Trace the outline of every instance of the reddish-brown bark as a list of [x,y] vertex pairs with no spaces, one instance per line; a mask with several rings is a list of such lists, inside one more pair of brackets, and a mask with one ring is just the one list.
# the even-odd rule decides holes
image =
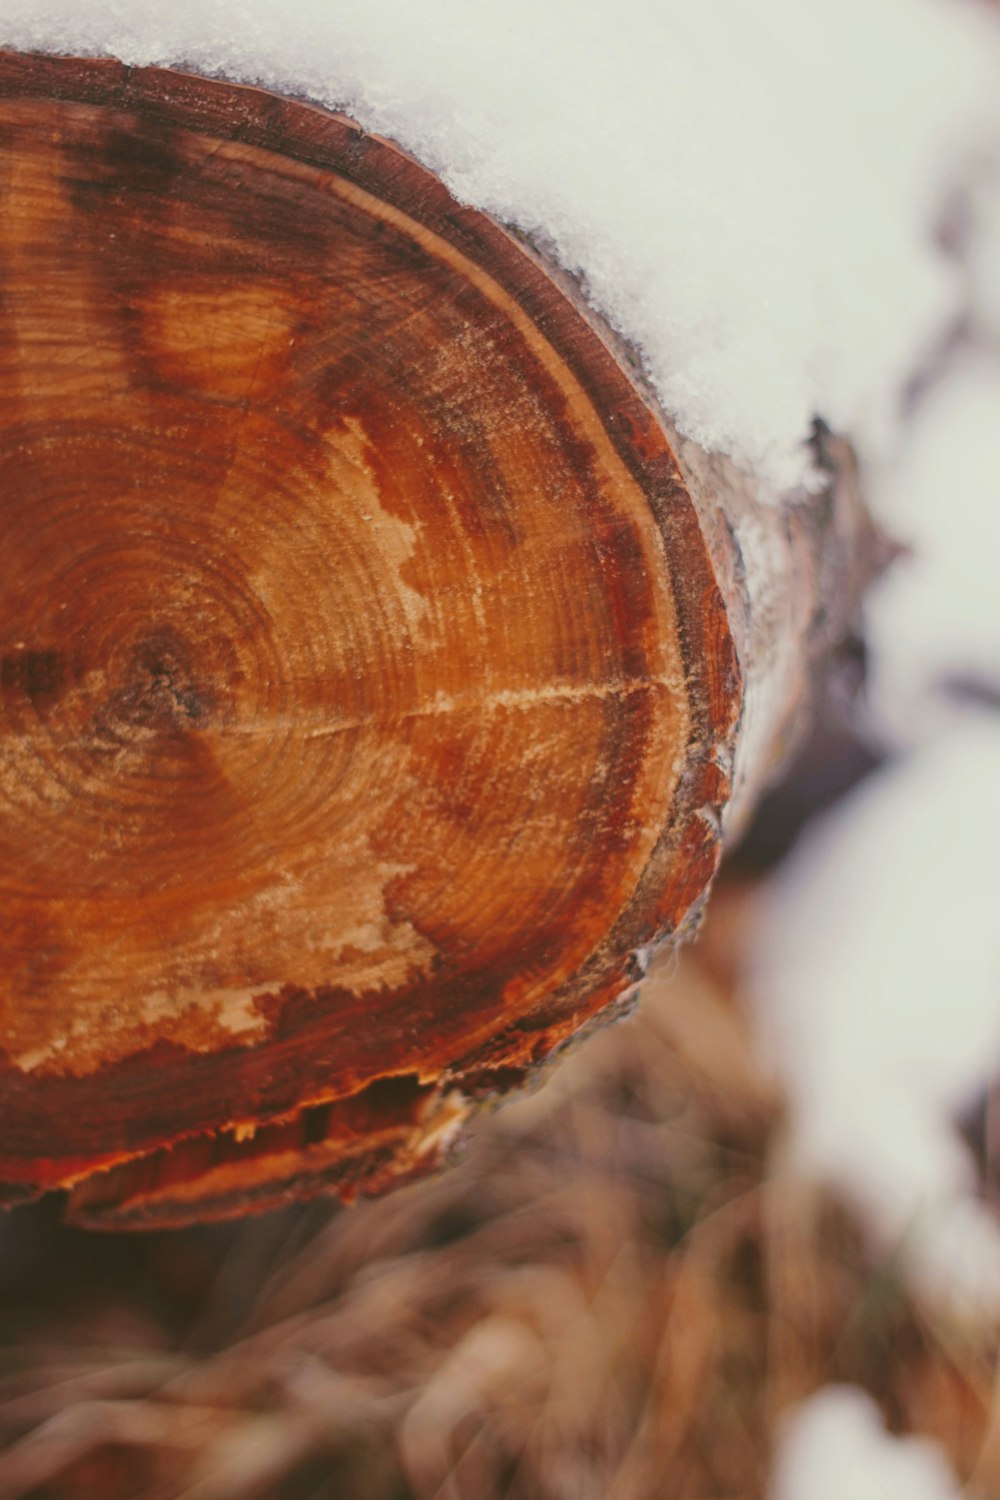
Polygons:
[[[820,577],[833,554],[854,579],[858,507],[841,473],[824,507],[761,507],[736,475],[680,448],[614,343],[564,281],[495,222],[457,204],[437,180],[395,147],[322,110],[260,92],[163,71],[8,55],[0,63],[0,136],[7,165],[0,218],[0,1045],[0,1177],[11,1199],[67,1184],[80,1222],[142,1224],[229,1213],[331,1186],[347,1197],[427,1169],[474,1099],[508,1087],[635,984],[648,948],[688,922],[716,867],[743,714],[757,715],[737,777],[748,804],[801,702],[810,660],[842,623],[816,614],[853,592]],[[771,537],[749,572],[744,553],[749,533]]]

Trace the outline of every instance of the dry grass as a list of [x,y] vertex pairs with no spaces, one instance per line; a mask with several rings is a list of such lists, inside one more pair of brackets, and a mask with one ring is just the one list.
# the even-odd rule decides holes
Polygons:
[[575,1050],[536,1093],[481,1119],[460,1165],[437,1180],[344,1212],[323,1204],[226,1228],[131,1238],[89,1237],[58,1227],[50,1210],[23,1210],[6,1220],[0,1241],[0,1497],[221,1500],[260,1496],[373,1500],[747,1500],[764,1495],[775,1428],[784,1408],[828,1380],[858,1381],[877,1396],[893,1428],[930,1432],[943,1442],[972,1494],[1000,1496],[1000,1431],[995,1416],[991,1342],[942,1323],[910,1300],[890,1265],[872,1264],[845,1213],[781,1170],[781,1107],[754,1065],[733,993],[732,959],[747,901],[736,886],[717,894],[705,939],[648,985],[640,1012]]

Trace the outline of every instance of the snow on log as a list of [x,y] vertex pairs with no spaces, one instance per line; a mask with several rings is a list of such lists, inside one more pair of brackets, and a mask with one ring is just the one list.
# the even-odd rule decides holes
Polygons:
[[825,492],[775,505],[730,464],[678,439],[621,347],[562,273],[485,214],[463,207],[411,157],[341,116],[264,92],[166,71],[5,53],[0,62],[0,131],[3,141],[0,510],[0,1175],[7,1201],[66,1186],[78,1223],[143,1226],[239,1213],[319,1191],[372,1192],[431,1168],[475,1101],[510,1089],[586,1023],[631,997],[651,950],[690,926],[718,863],[723,819],[740,820],[798,732],[817,663],[851,623],[871,548],[846,446],[816,433]]

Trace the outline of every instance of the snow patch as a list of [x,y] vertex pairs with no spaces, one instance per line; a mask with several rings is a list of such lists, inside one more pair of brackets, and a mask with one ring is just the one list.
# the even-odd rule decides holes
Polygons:
[[911,1437],[897,1438],[887,1433],[875,1402],[857,1387],[828,1385],[789,1414],[777,1447],[768,1500],[883,1500],[959,1500],[960,1489],[942,1450],[929,1440]]

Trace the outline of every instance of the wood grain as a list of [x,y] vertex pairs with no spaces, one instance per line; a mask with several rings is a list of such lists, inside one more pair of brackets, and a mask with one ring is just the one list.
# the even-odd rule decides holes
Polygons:
[[465,207],[400,150],[313,106],[174,73],[6,54],[0,62],[0,804],[0,1174],[10,1198],[76,1182],[76,1215],[87,1222],[170,1222],[270,1203],[285,1193],[370,1190],[430,1166],[472,1100],[511,1084],[636,980],[644,949],[682,924],[714,871],[741,699],[739,667],[707,543],[664,425],[582,307],[501,227]]

